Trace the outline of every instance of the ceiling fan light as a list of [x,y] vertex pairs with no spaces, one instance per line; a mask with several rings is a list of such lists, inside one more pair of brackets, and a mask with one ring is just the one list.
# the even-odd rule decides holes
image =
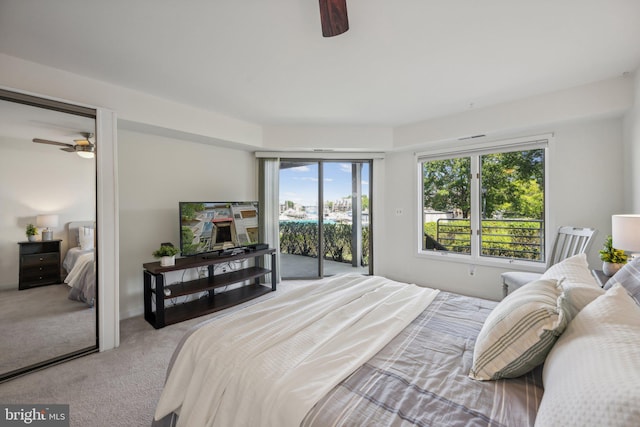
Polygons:
[[81,157],[84,158],[90,159],[94,158],[94,154],[93,152],[81,151],[77,151],[76,154]]
[[94,158],[94,146],[92,145],[77,145],[74,147],[76,154],[78,154],[80,157],[89,159]]

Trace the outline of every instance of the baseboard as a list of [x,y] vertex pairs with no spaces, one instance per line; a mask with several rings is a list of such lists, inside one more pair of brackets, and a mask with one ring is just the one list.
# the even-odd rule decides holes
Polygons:
[[120,321],[134,317],[141,316],[145,315],[144,314],[144,308],[128,311],[126,312],[120,311]]

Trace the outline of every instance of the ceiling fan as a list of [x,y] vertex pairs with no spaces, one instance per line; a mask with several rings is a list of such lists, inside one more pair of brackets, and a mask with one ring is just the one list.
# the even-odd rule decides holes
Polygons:
[[349,28],[346,4],[346,0],[319,0],[320,10],[320,15],[322,27],[322,32],[324,37],[331,37],[339,35],[347,31]]
[[75,144],[72,144],[38,138],[34,138],[32,141],[35,143],[39,143],[53,145],[62,146],[61,150],[68,152],[73,152],[77,153],[80,157],[87,158],[93,158],[95,151],[95,144],[89,140],[93,137],[93,133],[82,133],[83,138],[74,140]]

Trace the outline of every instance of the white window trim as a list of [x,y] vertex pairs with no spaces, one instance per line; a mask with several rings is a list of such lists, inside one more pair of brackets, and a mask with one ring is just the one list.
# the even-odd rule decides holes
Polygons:
[[[544,215],[545,227],[545,254],[549,254],[553,243],[553,231],[549,219],[550,208],[549,185],[551,181],[549,152],[554,140],[553,133],[501,140],[486,141],[478,144],[453,146],[414,153],[415,181],[415,216],[414,245],[416,257],[427,259],[504,268],[508,267],[526,271],[541,272],[545,270],[546,262],[542,262],[481,256],[479,252],[480,241],[474,231],[471,241],[472,251],[471,255],[459,254],[453,252],[427,251],[422,249],[423,218],[422,195],[422,170],[421,165],[423,161],[485,154],[507,151],[512,148],[523,149],[543,148],[545,152],[544,172],[545,176],[545,190],[544,195],[545,211]],[[479,192],[479,179],[471,179],[471,205],[476,206]],[[472,215],[471,220],[472,230],[480,230],[480,220],[479,215]],[[472,161],[472,175],[476,176],[478,172],[476,163]]]

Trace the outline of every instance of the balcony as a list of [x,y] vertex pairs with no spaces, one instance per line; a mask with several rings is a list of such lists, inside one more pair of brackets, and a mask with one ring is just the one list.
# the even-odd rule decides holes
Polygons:
[[[497,220],[484,218],[481,222],[481,255],[489,257],[529,260],[533,261],[544,262],[545,254],[544,222],[540,220],[506,219]],[[470,219],[442,218],[435,221],[435,236],[434,236],[432,223],[426,223],[423,245],[424,249],[440,251],[445,251],[471,254],[471,228]],[[428,230],[432,230],[431,235]]]

